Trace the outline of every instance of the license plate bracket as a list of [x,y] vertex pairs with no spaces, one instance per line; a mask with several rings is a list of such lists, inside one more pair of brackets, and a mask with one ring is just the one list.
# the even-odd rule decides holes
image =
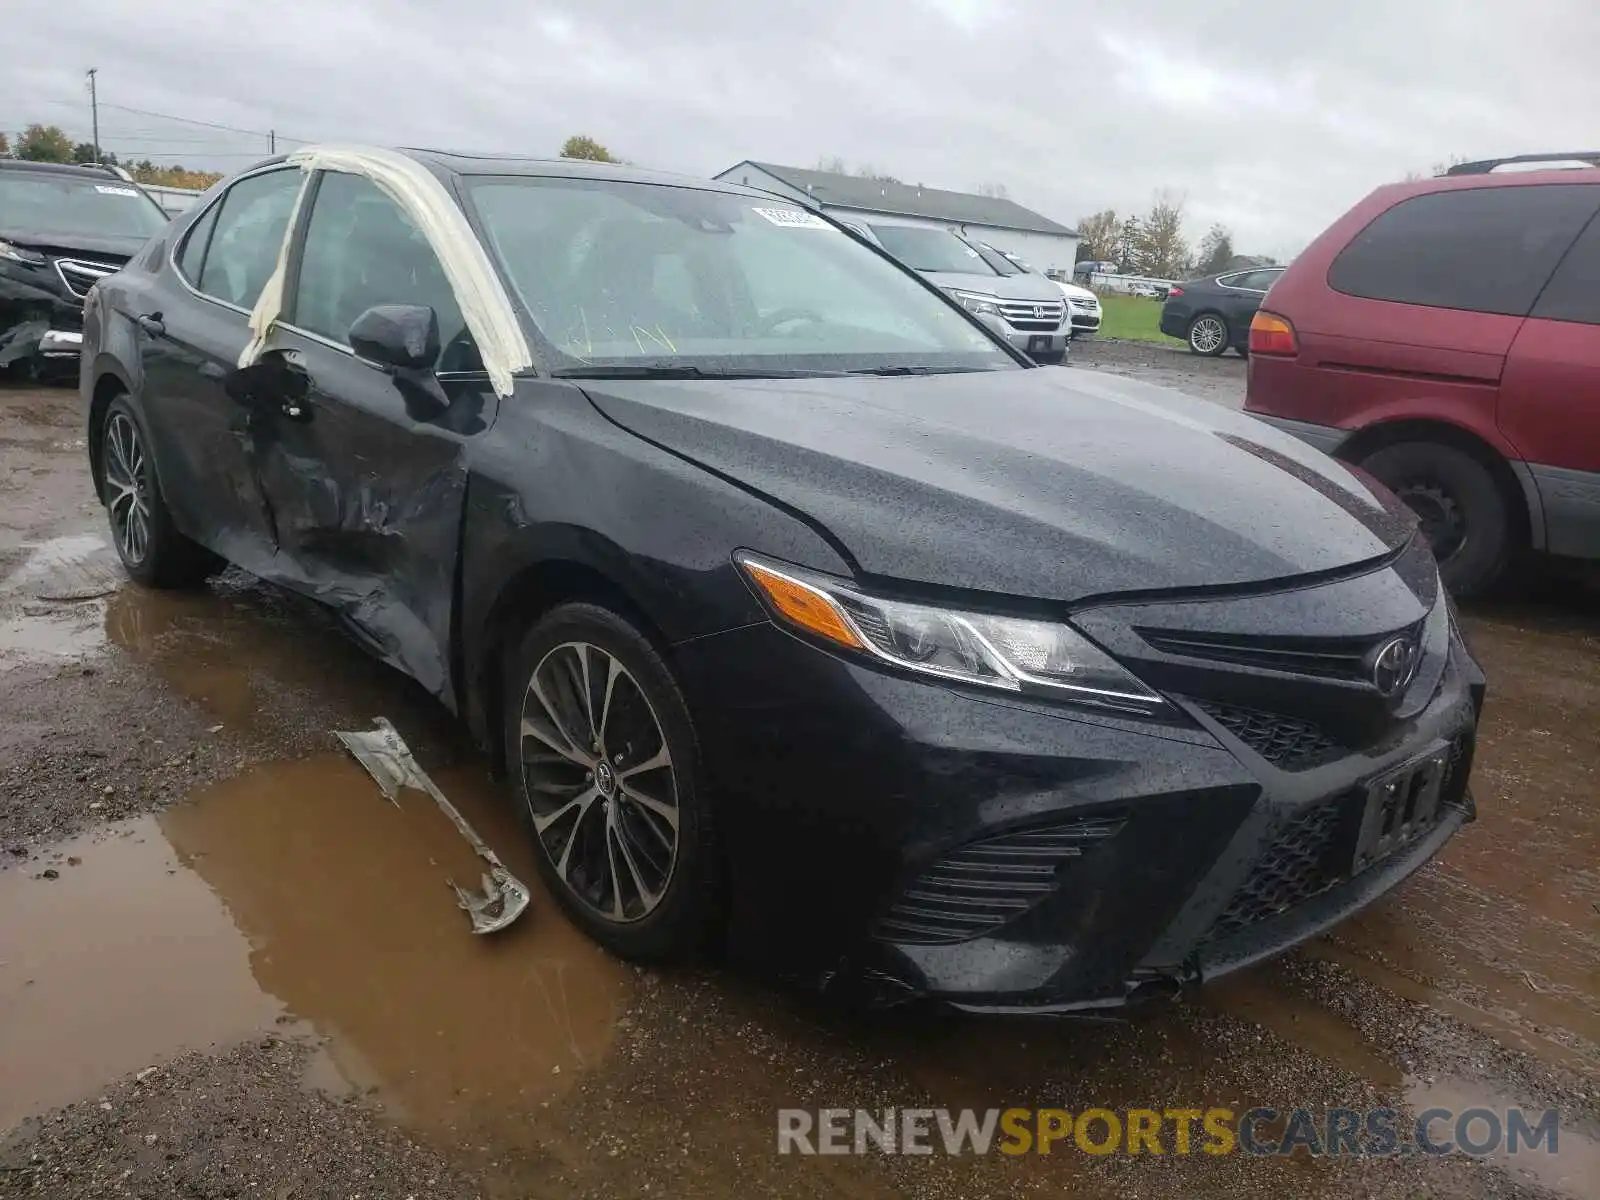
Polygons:
[[1449,769],[1450,749],[1448,742],[1440,742],[1423,754],[1370,780],[1350,873],[1354,875],[1376,864],[1411,842],[1434,824],[1441,803],[1443,786]]
[[1037,335],[1029,337],[1029,343],[1028,348],[1030,352],[1043,351],[1049,350],[1050,346],[1050,337],[1047,335]]

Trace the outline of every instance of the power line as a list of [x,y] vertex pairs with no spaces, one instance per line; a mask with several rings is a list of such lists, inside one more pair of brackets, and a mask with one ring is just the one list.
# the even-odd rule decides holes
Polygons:
[[249,129],[215,122],[211,122],[106,102],[101,104],[102,108],[110,109],[133,114],[235,133],[266,138],[276,138],[286,141],[307,144],[309,140],[291,137],[268,130]]

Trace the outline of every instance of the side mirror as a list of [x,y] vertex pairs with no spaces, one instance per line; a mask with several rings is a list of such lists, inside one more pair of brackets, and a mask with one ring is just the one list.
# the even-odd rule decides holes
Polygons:
[[361,357],[388,367],[409,370],[431,370],[440,355],[440,337],[437,317],[431,307],[415,305],[376,305],[365,310],[350,327],[348,341],[354,351]]

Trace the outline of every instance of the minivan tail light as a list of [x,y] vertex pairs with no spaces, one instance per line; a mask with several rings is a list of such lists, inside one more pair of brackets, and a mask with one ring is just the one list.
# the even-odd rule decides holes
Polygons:
[[1184,295],[1184,290],[1178,286],[1173,286],[1168,289],[1167,298],[1176,298]]
[[1258,311],[1252,319],[1248,342],[1249,352],[1253,355],[1282,356],[1295,356],[1298,352],[1298,343],[1294,327],[1286,318],[1264,311]]

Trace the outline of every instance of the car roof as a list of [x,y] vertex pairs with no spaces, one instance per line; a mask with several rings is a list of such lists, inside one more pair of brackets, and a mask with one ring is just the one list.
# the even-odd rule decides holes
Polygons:
[[769,196],[773,194],[744,186],[621,163],[564,158],[552,158],[442,150],[430,148],[399,147],[400,152],[435,170],[460,176],[516,176],[582,178],[622,182],[648,183],[751,196]]
[[0,170],[64,175],[85,178],[103,179],[107,178],[122,179],[109,166],[93,164],[63,164],[14,159],[0,159]]

